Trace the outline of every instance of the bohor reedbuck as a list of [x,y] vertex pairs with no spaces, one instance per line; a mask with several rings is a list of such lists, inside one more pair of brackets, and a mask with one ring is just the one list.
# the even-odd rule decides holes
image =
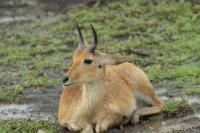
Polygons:
[[[98,43],[96,31],[92,25],[91,26],[92,31],[94,39],[93,43],[89,44],[85,41],[80,28],[77,23],[77,27],[80,39],[80,43],[73,56],[73,62],[70,68],[65,72],[63,81],[64,89],[61,95],[59,105],[58,116],[58,120],[60,125],[67,128],[72,131],[79,131],[82,133],[93,133],[93,126],[96,133],[106,132],[109,128],[121,123],[124,117],[129,118],[135,122],[138,122],[140,116],[155,114],[161,112],[164,106],[164,102],[158,97],[147,76],[141,69],[133,64],[129,63],[129,58],[122,56],[118,54],[108,54],[102,53],[97,50],[97,43]],[[136,106],[139,100],[142,100],[151,105],[151,106],[140,107]]]

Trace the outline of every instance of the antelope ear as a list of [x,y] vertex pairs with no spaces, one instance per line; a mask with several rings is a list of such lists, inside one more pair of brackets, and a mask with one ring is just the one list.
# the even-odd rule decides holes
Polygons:
[[105,54],[101,53],[98,59],[98,62],[99,64],[104,66],[105,65],[110,65],[108,64],[112,65],[115,65],[130,61],[131,61],[129,57],[120,55],[118,54]]

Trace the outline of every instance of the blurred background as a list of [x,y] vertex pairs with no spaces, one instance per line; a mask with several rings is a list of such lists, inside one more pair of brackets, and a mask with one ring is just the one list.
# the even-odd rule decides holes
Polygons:
[[118,53],[129,56],[134,64],[138,65],[147,73],[159,96],[167,103],[163,113],[153,116],[143,118],[137,127],[130,124],[123,126],[123,128],[115,127],[107,132],[112,133],[158,133],[182,133],[183,131],[189,133],[200,133],[200,0],[0,0],[0,133],[35,133],[40,129],[49,132],[68,132],[66,129],[62,129],[57,123],[57,109],[60,95],[62,91],[62,86],[61,82],[63,74],[63,69],[68,68],[71,64],[73,53],[77,46],[78,42],[78,37],[75,25],[77,21],[82,29],[86,38],[90,43],[91,37],[90,24],[93,24],[99,36],[99,43],[98,47],[102,52],[111,53]]

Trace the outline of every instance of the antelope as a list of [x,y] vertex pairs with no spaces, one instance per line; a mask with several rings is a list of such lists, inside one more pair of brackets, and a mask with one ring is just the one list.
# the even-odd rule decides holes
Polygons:
[[[63,82],[64,88],[60,98],[58,113],[58,121],[60,125],[67,128],[72,131],[79,131],[82,133],[93,133],[93,126],[95,126],[96,133],[105,132],[110,128],[121,123],[124,117],[129,118],[135,122],[139,122],[139,117],[142,116],[156,114],[162,111],[164,106],[164,102],[158,97],[147,76],[140,68],[128,62],[130,60],[126,57],[121,55],[115,54],[106,54],[96,50],[98,41],[96,32],[93,26],[91,25],[94,40],[93,43],[89,44],[85,41],[80,28],[77,23],[78,34],[79,33],[80,42],[78,47],[74,53],[72,66],[64,74]],[[137,107],[137,103],[139,99],[143,100],[147,103],[152,105],[139,108]]]

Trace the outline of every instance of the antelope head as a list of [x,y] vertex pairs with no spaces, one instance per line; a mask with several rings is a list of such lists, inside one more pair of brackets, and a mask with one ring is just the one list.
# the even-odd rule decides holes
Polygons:
[[90,83],[102,80],[105,74],[105,66],[111,64],[109,65],[114,65],[122,63],[128,61],[126,57],[114,54],[106,54],[99,52],[101,51],[96,50],[98,42],[97,35],[97,34],[93,26],[91,25],[92,32],[93,36],[93,43],[89,45],[85,41],[80,28],[78,24],[77,23],[77,28],[79,35],[79,41],[80,39],[79,45],[75,52],[74,51],[73,59],[73,63],[66,73],[63,79],[63,82],[64,86],[79,85],[85,83]]

